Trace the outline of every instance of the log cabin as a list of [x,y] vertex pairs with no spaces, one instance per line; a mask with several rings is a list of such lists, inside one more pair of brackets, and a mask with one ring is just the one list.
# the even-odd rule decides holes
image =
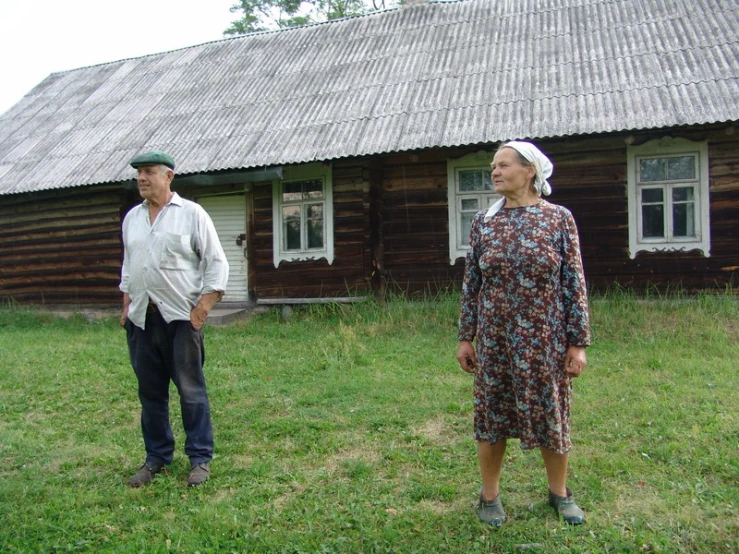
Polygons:
[[150,148],[168,151],[178,163],[173,189],[203,206],[212,216],[232,268],[224,303],[274,303],[312,299],[343,299],[386,294],[430,295],[460,287],[471,217],[495,200],[488,168],[497,147],[507,139],[533,140],[554,162],[550,201],[570,208],[578,225],[589,288],[720,290],[735,287],[739,266],[739,5],[733,0],[460,0],[416,2],[384,11],[302,27],[258,33],[51,74],[0,118],[0,301],[22,304],[111,305],[120,302],[121,222],[126,212],[139,201],[130,158]]

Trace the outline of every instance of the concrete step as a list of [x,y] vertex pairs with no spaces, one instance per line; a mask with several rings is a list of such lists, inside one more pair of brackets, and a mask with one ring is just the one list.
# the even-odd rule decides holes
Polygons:
[[252,310],[245,308],[224,308],[214,307],[208,315],[206,322],[208,325],[219,326],[225,326],[239,320],[246,319]]

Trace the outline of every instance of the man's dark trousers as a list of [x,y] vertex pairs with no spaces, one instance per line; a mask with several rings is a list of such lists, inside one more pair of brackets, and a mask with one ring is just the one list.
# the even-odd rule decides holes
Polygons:
[[156,309],[150,308],[146,316],[145,330],[140,329],[129,320],[126,324],[130,360],[138,380],[141,407],[141,425],[145,446],[147,463],[171,464],[173,458],[175,445],[169,419],[169,380],[174,382],[179,393],[183,426],[186,434],[185,451],[192,464],[211,461],[213,454],[213,435],[209,404],[203,371],[205,354],[202,330],[195,330],[189,321],[178,320],[167,323]]

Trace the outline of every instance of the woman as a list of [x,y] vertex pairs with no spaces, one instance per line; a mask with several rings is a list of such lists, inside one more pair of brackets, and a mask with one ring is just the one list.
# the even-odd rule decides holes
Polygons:
[[499,496],[499,484],[507,438],[518,438],[523,449],[541,448],[549,489],[549,502],[568,524],[576,525],[584,523],[584,515],[566,485],[570,436],[571,379],[581,373],[586,364],[585,348],[590,343],[587,298],[576,226],[570,211],[539,198],[552,192],[547,180],[553,169],[551,162],[535,145],[512,140],[499,148],[491,165],[495,191],[503,196],[486,213],[480,212],[473,219],[470,236],[470,249],[466,261],[460,314],[457,358],[462,370],[475,374],[474,393],[474,426],[482,483],[478,509],[479,519],[498,528],[507,518]]

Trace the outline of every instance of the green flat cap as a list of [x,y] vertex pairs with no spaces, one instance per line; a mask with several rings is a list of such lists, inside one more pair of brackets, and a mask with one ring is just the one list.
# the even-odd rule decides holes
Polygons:
[[175,163],[173,158],[165,152],[156,150],[152,150],[134,156],[129,163],[132,167],[137,168],[141,166],[145,166],[164,165],[173,170],[175,169]]

